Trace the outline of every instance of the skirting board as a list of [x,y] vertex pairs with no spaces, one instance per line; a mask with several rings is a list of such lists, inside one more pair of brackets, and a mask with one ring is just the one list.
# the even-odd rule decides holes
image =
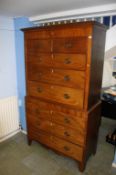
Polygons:
[[27,131],[23,130],[21,130],[22,133],[26,135],[27,135]]
[[15,135],[21,131],[20,129],[19,129],[15,131],[2,138],[0,138],[0,143],[10,138]]
[[113,162],[112,165],[112,167],[116,168],[116,163]]
[[12,137],[18,133],[21,132],[26,135],[27,135],[27,131],[19,129],[15,131],[2,138],[0,138],[0,143]]

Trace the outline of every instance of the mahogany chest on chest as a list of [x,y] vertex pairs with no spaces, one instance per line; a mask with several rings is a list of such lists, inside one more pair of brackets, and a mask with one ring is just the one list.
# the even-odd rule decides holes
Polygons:
[[100,123],[100,107],[101,109],[100,95],[102,76],[104,52],[105,38],[105,34],[106,30],[104,26],[95,22],[83,22],[79,23],[51,26],[23,29],[25,38],[25,53],[26,75],[26,86],[27,90],[26,101],[26,113],[27,123],[28,139],[29,145],[33,139],[58,152],[75,159],[79,162],[79,167],[80,171],[84,170],[86,161],[89,155],[95,154],[97,142],[98,130]]

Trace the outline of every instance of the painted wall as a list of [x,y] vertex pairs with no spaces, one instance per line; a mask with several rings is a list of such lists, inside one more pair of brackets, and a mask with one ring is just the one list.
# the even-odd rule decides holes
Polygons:
[[[105,87],[109,86],[114,85],[116,84],[116,79],[112,76],[113,68],[114,64],[116,68],[116,65],[116,60],[114,59],[112,58],[116,56],[116,37],[113,36],[116,36],[116,24],[113,26],[108,30],[107,29],[106,38],[105,53],[104,66],[103,77],[102,86]],[[114,62],[113,60],[114,60],[115,60]]]
[[105,50],[106,52],[113,47],[116,46],[116,37],[113,36],[116,36],[116,23],[115,25],[108,30],[107,29],[106,41]]
[[26,93],[25,88],[25,71],[24,54],[24,37],[23,32],[19,29],[24,28],[25,28],[33,26],[34,25],[30,22],[29,22],[27,18],[26,18],[20,17],[22,18],[18,18],[14,19],[15,33],[15,40],[16,56],[17,72],[18,91],[19,103],[20,120],[22,128],[25,130],[26,130],[25,113],[25,97]]
[[6,17],[0,16],[0,98],[3,98],[13,96],[17,96],[17,85],[16,68],[15,49],[15,39],[14,24],[13,19]]

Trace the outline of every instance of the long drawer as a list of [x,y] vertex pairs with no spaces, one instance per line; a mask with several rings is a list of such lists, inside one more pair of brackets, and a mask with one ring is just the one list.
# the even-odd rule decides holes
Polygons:
[[40,97],[38,98],[49,100],[55,102],[62,103],[60,104],[65,104],[65,105],[67,104],[72,106],[76,106],[78,110],[79,109],[83,109],[84,92],[84,90],[73,88],[63,87],[54,85],[44,84],[46,83],[41,83],[29,81],[27,83],[28,90],[27,88],[27,95],[35,97]]
[[84,89],[85,77],[85,72],[83,71],[67,70],[58,69],[50,68],[52,69],[48,68],[41,68],[36,64],[30,63],[32,64],[28,64],[27,71],[27,79],[31,81],[39,81],[52,84],[53,83],[57,85],[60,85],[68,87],[73,87],[77,88]]
[[38,132],[37,130],[31,130],[31,131],[28,136],[29,136],[29,138],[37,141],[48,146],[48,147],[53,148],[53,149],[62,153],[65,155],[67,155],[79,161],[81,161],[83,156],[83,149],[82,147],[68,142],[64,140],[54,136],[50,134],[46,134],[42,132]]
[[26,57],[27,64],[30,64],[35,63],[39,66],[37,67],[50,67],[66,69],[81,70],[85,70],[86,62],[86,55],[84,54],[74,54],[68,53],[70,54],[56,53],[52,53],[54,54],[46,53],[34,52],[32,53],[28,53],[27,58]]

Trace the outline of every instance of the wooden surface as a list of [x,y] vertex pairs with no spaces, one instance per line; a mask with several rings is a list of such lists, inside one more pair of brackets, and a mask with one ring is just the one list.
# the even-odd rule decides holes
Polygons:
[[67,104],[72,106],[76,106],[79,109],[83,109],[84,92],[85,91],[81,89],[71,88],[61,86],[57,86],[53,84],[49,85],[51,84],[36,82],[32,81],[28,81],[27,85],[28,91],[27,90],[27,95],[35,97],[40,97],[38,98],[46,99],[50,101],[56,101],[60,103]]
[[102,31],[101,28],[98,26],[94,26],[93,31],[93,37],[92,44],[93,42],[92,49],[91,62],[90,75],[90,79],[89,86],[90,86],[89,90],[88,105],[88,109],[89,109],[94,105],[99,102],[101,91],[102,80],[103,68],[104,58],[105,42],[105,38],[106,34],[103,29]]
[[39,27],[30,29],[24,29],[25,35],[25,52],[26,74],[26,86],[27,90],[26,103],[26,109],[28,137],[29,145],[33,139],[52,149],[62,154],[73,158],[79,162],[79,168],[82,172],[85,168],[87,159],[91,154],[95,154],[96,150],[98,132],[100,121],[100,94],[102,75],[104,51],[105,35],[105,27],[99,23],[93,22],[84,22],[80,23],[43,27]]
[[35,52],[37,53],[33,52],[35,53],[28,53],[27,65],[29,61],[31,65],[31,63],[37,64],[38,68],[40,67],[57,68],[61,69],[78,70],[85,70],[86,62],[86,55],[84,54],[76,54],[68,53],[70,54],[64,53],[66,54],[62,53],[61,54],[59,53],[41,53]]
[[29,65],[28,63],[28,68],[27,72],[28,80],[33,81],[38,81],[46,83],[51,84],[59,85],[67,87],[73,87],[81,89],[84,89],[85,79],[85,72],[81,71],[69,70],[58,69],[50,68],[45,68],[47,69],[42,68],[36,64],[30,63]]

